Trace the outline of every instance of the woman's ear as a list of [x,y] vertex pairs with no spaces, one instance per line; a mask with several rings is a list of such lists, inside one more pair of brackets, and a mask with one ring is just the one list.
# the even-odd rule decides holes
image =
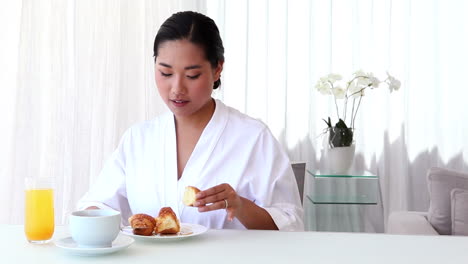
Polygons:
[[221,73],[223,69],[223,67],[224,61],[219,61],[217,67],[215,68],[214,75],[214,80],[216,81],[220,79]]

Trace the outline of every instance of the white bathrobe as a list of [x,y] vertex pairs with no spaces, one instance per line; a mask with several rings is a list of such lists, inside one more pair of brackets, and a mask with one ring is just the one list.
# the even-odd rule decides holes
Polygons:
[[202,190],[227,182],[236,190],[237,194],[252,201],[257,205],[266,209],[280,230],[303,230],[303,212],[295,179],[288,157],[265,124],[258,120],[249,117],[232,108],[225,105],[220,101],[216,100],[215,112],[200,137],[186,165],[181,178],[177,181],[177,163],[175,122],[173,114],[169,112],[147,122],[133,126],[125,132],[118,147],[106,163],[99,177],[92,187],[79,202],[78,207],[83,208],[90,206],[109,207],[121,212],[123,223],[127,224],[128,217],[137,213],[144,213],[154,216],[158,215],[160,208],[168,206],[176,212],[182,223],[193,223],[216,229],[229,228],[246,229],[236,218],[232,221],[227,220],[226,210],[218,210],[201,213],[196,208],[184,206],[182,202],[183,193],[186,186],[195,186]]

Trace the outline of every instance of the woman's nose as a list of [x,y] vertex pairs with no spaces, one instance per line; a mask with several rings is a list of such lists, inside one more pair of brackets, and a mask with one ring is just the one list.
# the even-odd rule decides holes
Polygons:
[[180,94],[185,95],[187,90],[185,85],[182,79],[183,78],[175,78],[175,79],[172,85],[171,90],[172,93],[177,95]]

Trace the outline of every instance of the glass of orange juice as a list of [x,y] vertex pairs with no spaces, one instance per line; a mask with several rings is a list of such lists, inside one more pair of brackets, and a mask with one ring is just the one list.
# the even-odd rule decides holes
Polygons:
[[38,244],[43,244],[50,241],[54,232],[54,178],[48,177],[31,177],[25,179],[25,222],[24,227],[27,240],[31,243]]

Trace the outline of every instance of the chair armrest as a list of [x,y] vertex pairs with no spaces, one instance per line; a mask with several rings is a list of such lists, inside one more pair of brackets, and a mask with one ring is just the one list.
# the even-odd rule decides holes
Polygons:
[[387,225],[387,233],[392,234],[403,234],[426,235],[438,235],[438,233],[427,220],[427,212],[405,211],[399,211],[397,212],[392,212],[389,217]]

